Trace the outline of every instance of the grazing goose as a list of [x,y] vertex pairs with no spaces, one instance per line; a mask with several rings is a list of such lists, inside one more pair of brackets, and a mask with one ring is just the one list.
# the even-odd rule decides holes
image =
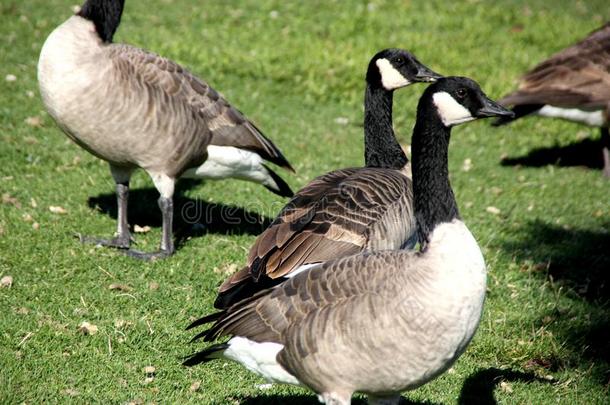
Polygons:
[[118,236],[110,240],[87,238],[81,240],[128,250],[131,240],[127,218],[129,180],[135,169],[142,168],[149,174],[160,194],[158,202],[164,218],[160,251],[149,253],[126,250],[131,256],[146,259],[171,255],[175,251],[172,236],[173,194],[176,181],[182,176],[214,179],[237,178],[259,183],[281,196],[293,196],[289,186],[262,162],[266,160],[286,169],[293,169],[279,150],[249,121],[206,83],[175,63],[150,52],[127,45],[112,43],[112,38],[119,24],[125,0],[86,0],[80,11],[50,33],[42,49],[38,66],[38,80],[43,101],[48,111],[69,138],[94,155],[108,162],[115,181],[118,205]]
[[460,217],[448,175],[448,148],[452,126],[482,117],[512,115],[509,111],[489,99],[475,82],[467,78],[449,77],[429,86],[420,99],[412,141],[414,206],[421,251],[401,250],[359,254],[330,261],[301,272],[285,282],[241,301],[228,309],[197,321],[193,325],[215,321],[213,327],[199,335],[210,341],[223,336],[231,336],[230,340],[193,355],[184,362],[189,366],[222,357],[236,361],[272,382],[304,385],[314,390],[325,404],[349,404],[353,392],[367,393],[372,403],[399,403],[399,392],[418,387],[445,372],[462,353],[472,338],[480,320],[486,287],[486,267],[478,244]]
[[[369,63],[366,76],[364,132],[366,168],[352,168],[337,170],[320,176],[301,189],[283,209],[275,220],[256,240],[250,251],[247,265],[227,280],[221,287],[215,304],[216,308],[225,308],[257,291],[278,283],[308,266],[334,258],[371,250],[399,248],[409,239],[415,229],[411,205],[412,196],[410,175],[407,169],[408,159],[395,137],[392,125],[393,91],[414,82],[433,81],[441,77],[423,65],[409,52],[399,49],[386,49],[376,54]],[[400,220],[409,217],[410,221]]]
[[498,119],[493,125],[503,125],[530,114],[535,114],[546,117],[560,118],[600,128],[604,167],[603,172],[605,176],[610,177],[610,136],[608,127],[610,126],[610,23],[607,23],[578,43],[563,50],[541,63],[523,76],[518,90],[506,96],[499,101],[503,105],[512,106],[516,117]]

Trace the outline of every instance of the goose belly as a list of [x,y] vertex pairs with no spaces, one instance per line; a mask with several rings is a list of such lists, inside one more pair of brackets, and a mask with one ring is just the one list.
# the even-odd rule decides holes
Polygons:
[[558,118],[581,123],[591,126],[601,126],[605,125],[604,113],[603,110],[599,110],[589,111],[576,108],[562,108],[549,105],[546,105],[536,112],[537,114],[544,117]]
[[143,86],[138,77],[127,65],[114,63],[111,49],[112,45],[104,45],[96,36],[92,23],[75,16],[68,20],[49,35],[42,49],[38,66],[38,81],[43,102],[49,113],[66,134],[77,144],[96,156],[117,165],[141,167],[149,171],[160,172],[173,176],[182,172],[185,167],[192,166],[202,161],[209,137],[192,118],[185,106],[169,98],[154,86]]
[[95,117],[95,112],[104,117],[108,116],[105,112],[100,110],[100,104],[90,104],[87,98],[82,98],[74,94],[68,94],[62,98],[58,92],[43,98],[48,111],[58,125],[70,139],[84,149],[101,159],[121,165],[135,164],[134,156],[137,156],[139,151],[134,151],[132,139],[133,135],[126,132],[125,128],[114,120],[121,119],[115,115],[111,118],[100,120]]
[[[126,102],[117,102],[119,109],[110,102],[96,97],[103,93],[104,89],[89,88],[78,88],[79,93],[57,93],[44,97],[45,103],[50,114],[67,136],[80,146],[101,159],[120,165],[133,165],[142,167],[155,166],[155,160],[165,160],[173,146],[167,143],[164,136],[156,137],[151,133],[142,131],[144,125],[138,128],[139,120],[133,120],[129,110],[136,114],[138,110],[132,110]],[[100,102],[93,102],[94,98]]]

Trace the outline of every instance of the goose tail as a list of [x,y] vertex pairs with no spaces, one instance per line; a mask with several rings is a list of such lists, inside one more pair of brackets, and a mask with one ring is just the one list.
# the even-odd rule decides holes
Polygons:
[[266,171],[268,175],[267,180],[263,184],[267,189],[276,194],[283,197],[292,197],[294,194],[289,185],[278,175],[266,165],[263,164],[263,166]]
[[536,112],[544,106],[537,104],[524,104],[522,105],[515,105],[512,109],[514,116],[504,116],[498,118],[492,122],[492,126],[496,127],[508,124],[518,119]]
[[182,364],[189,367],[194,366],[201,363],[205,363],[217,359],[222,358],[224,353],[229,347],[229,343],[221,343],[209,347],[199,352],[193,354],[185,358]]

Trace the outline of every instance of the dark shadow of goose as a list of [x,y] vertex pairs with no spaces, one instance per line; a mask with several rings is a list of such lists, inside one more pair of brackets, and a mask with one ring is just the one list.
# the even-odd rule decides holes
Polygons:
[[493,405],[497,404],[493,394],[498,385],[503,381],[510,382],[536,382],[550,383],[549,381],[538,377],[531,373],[527,373],[507,369],[487,368],[476,372],[468,377],[463,384],[458,401],[459,405],[469,405],[473,404],[482,405]]
[[514,166],[541,167],[549,165],[554,165],[562,167],[581,167],[593,169],[603,169],[602,145],[600,140],[585,139],[565,146],[559,146],[540,148],[534,149],[524,156],[518,157],[509,157],[501,160],[501,165],[506,166]]
[[[175,243],[179,248],[188,238],[202,236],[206,234],[239,234],[258,235],[270,224],[271,218],[240,207],[215,203],[208,203],[201,200],[185,197],[183,192],[200,183],[196,181],[182,180],[174,195],[175,210],[174,215],[174,221]],[[141,226],[161,227],[161,214],[157,205],[158,192],[155,188],[130,189],[128,212],[130,226],[137,224]],[[105,193],[97,196],[88,198],[88,206],[114,218],[117,218],[116,194],[112,193]]]
[[594,231],[583,229],[566,229],[537,220],[526,222],[518,232],[519,237],[502,243],[502,248],[515,255],[519,261],[530,260],[539,265],[541,274],[552,277],[556,281],[567,282],[575,293],[591,302],[610,302],[610,221],[606,220],[601,227],[607,231]]
[[[320,403],[315,395],[300,394],[298,395],[262,395],[254,397],[242,398],[238,398],[239,404],[242,405],[283,405],[287,404],[294,405],[319,405]],[[401,400],[400,405],[436,405],[433,403],[428,401],[422,402],[414,402],[402,397]],[[350,402],[354,405],[365,405],[369,402],[360,398],[355,398]]]
[[[545,281],[550,280],[557,292],[577,300],[584,300],[588,309],[587,318],[575,323],[571,319],[574,315],[560,308],[551,308],[540,314],[539,327],[543,326],[553,332],[571,353],[573,361],[581,367],[595,366],[592,372],[594,378],[599,380],[601,384],[607,384],[610,377],[610,322],[607,315],[610,308],[610,221],[604,220],[600,231],[581,229],[566,229],[540,221],[529,221],[517,232],[518,238],[502,242],[502,248],[514,256],[519,261],[531,260],[534,264],[531,271]],[[570,367],[570,361],[556,358],[531,359],[535,364],[549,370]]]

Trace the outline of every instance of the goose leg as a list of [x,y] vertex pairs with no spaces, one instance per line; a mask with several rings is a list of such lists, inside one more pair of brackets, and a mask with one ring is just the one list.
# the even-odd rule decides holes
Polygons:
[[173,196],[175,180],[165,175],[151,175],[155,184],[161,195],[158,200],[158,204],[162,215],[162,235],[160,245],[160,249],[156,252],[147,253],[131,249],[124,252],[128,255],[135,258],[145,260],[150,260],[168,257],[172,255],[175,251],[172,229],[173,227]]
[[81,235],[79,234],[79,238],[82,243],[92,243],[97,245],[122,249],[129,249],[131,241],[131,235],[129,229],[127,218],[127,213],[129,189],[129,181],[132,171],[113,167],[111,165],[111,171],[116,183],[117,209],[117,232],[115,237],[111,239],[106,239]]
[[605,127],[601,127],[601,139],[603,159],[604,166],[603,169],[603,173],[605,177],[610,178],[610,133],[609,128]]

